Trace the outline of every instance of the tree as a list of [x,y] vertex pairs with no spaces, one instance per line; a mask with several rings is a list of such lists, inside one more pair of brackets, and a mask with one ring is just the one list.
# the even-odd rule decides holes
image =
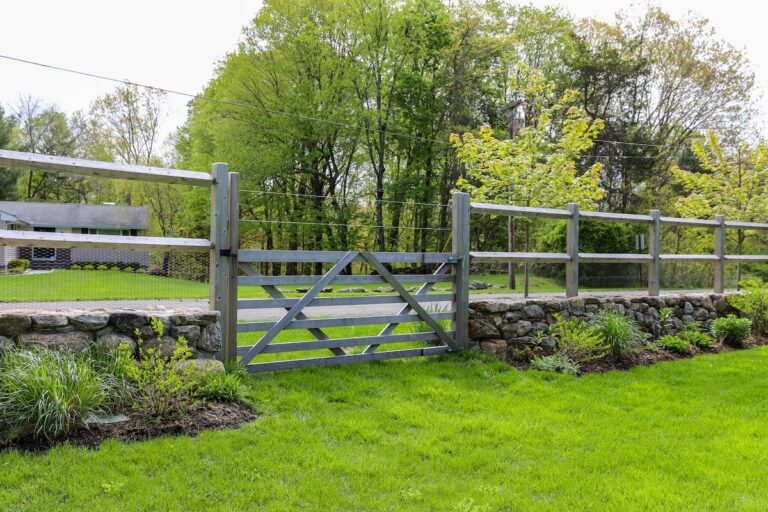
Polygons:
[[[16,171],[0,168],[0,200],[15,200],[17,197],[17,190],[16,188],[19,175]],[[15,120],[10,116],[6,116],[5,111],[0,104],[0,149],[12,147],[11,146],[16,126]]]

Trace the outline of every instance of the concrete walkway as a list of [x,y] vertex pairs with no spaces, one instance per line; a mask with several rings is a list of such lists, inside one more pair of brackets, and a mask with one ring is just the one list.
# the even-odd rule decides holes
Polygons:
[[[120,300],[98,301],[40,302],[0,303],[0,311],[15,309],[50,311],[77,309],[113,308],[126,309],[141,309],[208,308],[208,299],[185,299],[181,300]],[[304,313],[311,317],[350,316],[368,316],[386,314],[395,314],[402,308],[402,304],[382,304],[380,305],[366,305],[304,308]],[[255,309],[240,311],[239,320],[277,320],[285,313],[283,309]],[[522,293],[481,293],[469,295],[471,300],[503,299],[507,298],[522,299]],[[581,296],[638,296],[645,295],[645,291],[617,291],[592,292],[584,293]],[[711,290],[664,290],[661,295],[708,293]],[[564,297],[564,292],[532,293],[529,298],[543,298]],[[423,307],[447,307],[447,303],[438,303],[422,302]]]

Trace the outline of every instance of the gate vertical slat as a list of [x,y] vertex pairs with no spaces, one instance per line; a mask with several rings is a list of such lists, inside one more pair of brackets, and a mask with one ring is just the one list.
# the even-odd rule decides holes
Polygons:
[[228,217],[229,253],[226,259],[228,279],[227,283],[226,300],[224,306],[226,320],[222,323],[223,331],[223,361],[234,360],[237,356],[237,307],[238,289],[237,285],[238,269],[239,227],[240,206],[239,195],[240,181],[238,173],[228,173]]
[[457,258],[455,269],[456,279],[454,283],[454,290],[455,294],[453,307],[455,314],[453,325],[456,345],[460,348],[468,347],[469,341],[468,327],[469,319],[469,287],[470,253],[470,196],[466,193],[457,192],[452,195],[453,204],[452,209],[452,252]]
[[[226,308],[227,292],[229,281],[229,267],[227,257],[230,249],[229,222],[228,165],[224,163],[213,163],[212,168],[213,183],[211,187],[211,233],[210,238],[212,245],[210,264],[210,293],[209,306],[211,310],[219,311],[221,324],[223,334],[230,330],[228,326],[229,316]],[[219,354],[219,359],[223,358],[223,347]]]

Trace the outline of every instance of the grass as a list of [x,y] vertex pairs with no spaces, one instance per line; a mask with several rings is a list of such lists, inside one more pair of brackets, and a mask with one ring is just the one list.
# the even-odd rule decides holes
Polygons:
[[[79,300],[159,299],[206,299],[209,292],[207,283],[135,273],[104,271],[58,270],[51,273],[23,275],[8,275],[0,276],[0,302],[74,301]],[[537,276],[530,276],[530,293],[559,292],[564,290],[563,286],[553,279]],[[471,276],[472,280],[484,281],[489,284],[505,286],[508,278],[502,274],[483,274]],[[244,286],[239,288],[239,296],[243,298],[265,298],[269,296],[259,286]],[[471,291],[472,294],[505,293],[522,293],[523,275],[519,275],[517,289],[499,288]],[[371,285],[334,285],[335,290],[351,287],[362,287],[369,291],[387,285],[381,284]],[[295,292],[296,286],[281,286],[288,297],[298,297],[303,294]],[[445,293],[450,287],[450,283],[436,283],[436,293]],[[341,294],[334,292],[322,296],[355,296],[361,294]],[[405,286],[414,286],[419,283],[410,283]]]
[[0,510],[259,510],[458,511],[663,510],[768,510],[768,432],[764,423],[768,412],[768,347],[581,377],[517,371],[501,363],[482,361],[459,355],[437,359],[365,364],[260,375],[247,379],[263,417],[236,431],[209,431],[196,438],[163,438],[136,444],[108,442],[95,452],[63,445],[45,454],[0,453]]

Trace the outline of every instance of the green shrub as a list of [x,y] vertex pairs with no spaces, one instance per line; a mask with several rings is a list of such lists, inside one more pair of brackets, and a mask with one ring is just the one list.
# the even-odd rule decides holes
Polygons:
[[110,271],[118,272],[122,269],[118,266],[116,265],[109,268]]
[[[132,385],[133,399],[133,408],[141,414],[157,418],[170,418],[184,415],[196,399],[201,389],[203,374],[193,367],[182,364],[192,356],[186,340],[182,337],[178,338],[176,348],[170,358],[164,357],[158,348],[145,349],[143,340],[136,329],[139,351],[139,360],[123,356],[120,360],[124,363],[123,371]],[[163,324],[158,318],[151,318],[152,327],[159,340],[163,335]]]
[[103,264],[100,264],[102,265],[98,265],[97,270],[101,271],[105,271],[109,270],[109,267],[107,265]]
[[699,330],[698,324],[694,322],[688,322],[684,327],[682,331],[676,336],[690,344],[703,348],[712,348],[715,344],[715,340],[708,334]]
[[253,406],[248,396],[248,388],[242,381],[238,375],[231,373],[210,373],[205,377],[201,391],[201,395],[205,398],[212,401],[235,403],[248,406]]
[[566,356],[573,361],[579,363],[599,359],[607,355],[610,350],[598,326],[588,324],[584,321],[572,318],[565,320],[558,314],[554,314],[555,322],[550,325],[549,334],[556,342],[558,352]]
[[743,347],[745,341],[751,332],[752,322],[749,318],[740,318],[733,315],[719,318],[713,321],[712,326],[712,333],[718,340],[729,345],[737,347]]
[[31,262],[27,259],[13,259],[8,262],[7,267],[8,271],[14,273],[22,273],[27,270]]
[[87,358],[69,353],[44,350],[40,351],[6,351],[0,360],[0,427],[0,439],[6,442],[21,438],[30,437],[37,441],[51,442],[64,437],[85,424],[89,415],[107,413],[109,404],[115,401],[116,392],[113,381],[93,368]]
[[678,336],[664,335],[657,342],[658,345],[670,352],[682,354],[691,354],[691,344]]
[[612,354],[616,359],[623,360],[628,358],[631,354],[633,348],[637,346],[643,341],[644,337],[636,322],[629,319],[615,310],[611,309],[605,309],[598,314],[596,323]]
[[70,270],[81,270],[82,268],[82,266],[78,264],[74,264],[70,266]]
[[531,360],[530,369],[535,370],[549,372],[564,373],[576,375],[580,372],[579,364],[575,362],[565,355],[561,353],[548,356],[536,356]]
[[95,269],[94,265],[90,264],[86,264],[81,268],[84,270],[90,271],[95,270]]
[[752,320],[752,328],[756,333],[763,334],[768,333],[768,286],[761,280],[748,280],[740,282],[742,294],[728,296],[729,303]]
[[132,273],[134,272],[134,269],[132,267],[128,266],[122,269],[123,272]]
[[135,273],[146,274],[146,270],[143,268],[137,268],[135,271]]
[[659,316],[655,326],[656,328],[656,332],[655,334],[656,338],[665,334],[667,328],[671,323],[672,318],[673,314],[673,310],[668,307],[664,307],[659,310]]

